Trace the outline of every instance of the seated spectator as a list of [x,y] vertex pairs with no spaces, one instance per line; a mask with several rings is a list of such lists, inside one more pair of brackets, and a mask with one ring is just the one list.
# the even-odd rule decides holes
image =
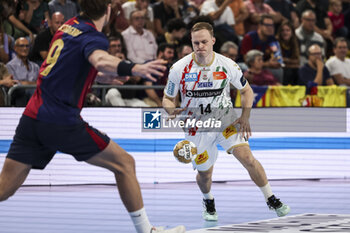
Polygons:
[[264,63],[264,68],[268,69],[282,84],[283,76],[283,71],[282,67],[283,63],[280,46],[278,41],[274,35],[274,28],[273,17],[270,15],[262,15],[260,21],[259,26],[257,31],[252,31],[247,33],[242,40],[240,54],[243,58],[247,53],[247,52],[253,49],[260,50],[264,55],[263,59]]
[[[29,48],[29,41],[24,37],[16,39],[14,48],[16,55],[11,61],[7,63],[6,67],[7,67],[8,71],[13,77],[14,80],[18,80],[19,85],[31,85],[35,84],[39,73],[39,66],[35,63],[28,60]],[[13,104],[16,106],[25,106],[27,102],[35,90],[23,89],[19,89],[14,93],[13,100]]]
[[[157,81],[155,82],[147,80],[144,81],[144,85],[146,86],[161,85],[166,85],[169,71],[170,67],[171,68],[175,54],[175,50],[173,45],[163,43],[159,45],[157,52],[157,59],[162,59],[168,61],[167,69],[164,72],[162,77],[156,77]],[[162,105],[163,90],[145,89],[145,92],[147,96],[143,99],[145,103],[152,107],[161,107]]]
[[16,8],[16,2],[12,0],[0,0],[0,22],[2,22],[3,30],[3,32],[10,36],[11,36],[15,39],[28,35],[30,42],[33,42],[34,37],[32,32],[15,16]]
[[41,29],[45,28],[44,22],[46,21],[47,24],[50,25],[49,10],[48,4],[45,2],[41,0],[26,0],[28,1],[24,1],[23,8],[24,21],[28,27],[34,34],[38,34]]
[[248,81],[251,85],[256,85],[260,86],[269,85],[280,85],[280,83],[276,77],[269,71],[265,69],[263,69],[263,54],[261,51],[255,50],[250,50],[247,54],[245,58],[246,64],[247,64],[249,68],[244,74]]
[[52,16],[51,18],[51,22],[48,28],[43,31],[42,31],[36,36],[33,47],[30,52],[29,59],[30,60],[41,66],[42,63],[46,58],[48,54],[50,44],[53,37],[53,36],[58,29],[65,21],[63,14],[59,12],[55,12]]
[[111,15],[109,20],[103,31],[107,36],[115,36],[125,30],[129,27],[128,18],[127,20],[121,4],[125,3],[121,0],[112,0],[111,13]]
[[177,60],[178,60],[188,55],[189,53],[190,55],[193,51],[192,47],[190,46],[192,45],[187,44],[184,44],[180,45],[177,49]]
[[49,7],[49,15],[51,15],[56,12],[60,12],[63,14],[66,21],[72,18],[78,14],[79,13],[76,3],[75,3],[70,0],[51,0],[48,5]]
[[125,17],[129,22],[130,25],[130,15],[133,11],[138,10],[139,10],[143,11],[145,19],[145,28],[153,32],[154,32],[154,19],[153,8],[150,6],[149,1],[150,0],[138,0],[134,1],[127,1],[121,5],[125,15]]
[[109,44],[108,53],[114,56],[118,57],[123,60],[127,59],[126,58],[125,53],[126,55],[126,50],[124,41],[122,35],[114,37],[109,37],[108,40],[109,40]]
[[340,37],[335,39],[334,44],[334,48],[333,48],[335,56],[332,57],[326,61],[326,66],[334,80],[337,85],[343,85],[350,86],[350,59],[346,57],[349,48],[346,39],[342,37]]
[[276,20],[276,22],[280,22],[280,20],[281,20],[273,9],[267,4],[262,0],[248,0],[244,2],[246,7],[247,7],[249,14],[249,16],[247,20],[245,20],[245,31],[248,32],[257,30],[262,15],[270,15],[273,20],[273,24]]
[[299,76],[298,85],[304,85],[308,87],[312,87],[314,84],[321,85],[333,85],[334,83],[327,68],[327,66],[326,68],[322,59],[322,51],[321,47],[317,44],[312,44],[307,50],[308,59],[308,63],[304,64],[299,70]]
[[319,1],[315,0],[300,0],[297,4],[296,9],[299,15],[302,15],[304,11],[311,10],[315,15],[315,23],[314,30],[321,35],[324,39],[332,41],[333,40],[332,35],[332,24],[327,14],[328,9],[328,5],[320,4]]
[[235,22],[234,27],[236,35],[239,36],[239,37],[241,40],[245,33],[244,22],[249,17],[249,13],[247,8],[243,0],[232,0],[230,4],[229,5],[233,13]]
[[221,44],[228,40],[233,41],[237,43],[239,42],[238,38],[234,30],[235,21],[233,13],[229,5],[232,0],[208,0],[203,3],[201,8],[200,15],[205,15],[209,16],[214,23],[214,30],[219,37],[216,37],[218,44],[221,40]]
[[293,28],[294,29],[298,27],[299,25],[299,18],[295,8],[293,4],[290,0],[266,0],[265,3],[267,3],[276,13],[281,21],[277,23],[279,23],[279,24],[287,20],[291,22],[292,22]]
[[175,18],[170,20],[169,20],[167,24],[167,30],[164,35],[161,36],[157,38],[157,44],[166,43],[176,46],[180,44],[180,42],[186,33],[187,29],[186,28],[186,24],[182,21],[184,20]]
[[6,94],[9,88],[10,88],[19,82],[17,80],[13,80],[13,76],[9,74],[5,64],[0,62],[0,106],[5,106],[6,104]]
[[295,31],[296,36],[297,36],[300,48],[300,64],[301,66],[307,63],[308,59],[306,55],[307,48],[312,44],[317,44],[321,47],[323,57],[325,54],[325,42],[323,38],[320,34],[315,31],[315,28],[316,16],[314,12],[310,10],[306,10],[308,11],[303,12],[301,19],[301,24]]
[[157,37],[163,35],[166,31],[166,25],[168,21],[174,18],[182,18],[181,11],[180,7],[179,9],[178,1],[170,0],[162,0],[158,2],[157,2],[153,5],[154,19],[154,27],[156,34]]
[[10,59],[11,54],[9,53],[11,52],[10,50],[12,41],[11,37],[10,37],[3,31],[3,27],[1,19],[0,22],[0,62],[4,63],[6,64]]
[[221,54],[231,59],[236,62],[239,66],[241,68],[242,72],[244,72],[248,69],[247,65],[243,62],[238,62],[238,47],[234,42],[228,41],[221,46],[220,51]]
[[300,64],[300,60],[299,44],[292,25],[290,21],[284,21],[279,28],[276,36],[280,44],[282,53],[284,66],[283,68],[284,72],[283,81],[283,85],[296,85],[298,78],[297,74],[299,69]]
[[347,27],[345,26],[344,15],[342,12],[342,2],[339,0],[331,0],[329,6],[328,16],[332,23],[333,29],[332,35],[335,37],[347,37],[349,33],[349,31]]
[[122,36],[123,36],[127,51],[127,58],[133,62],[138,63],[143,63],[147,61],[152,60],[156,58],[157,44],[154,36],[148,29],[144,29],[145,21],[144,15],[142,11],[138,10],[132,12],[130,18],[130,22],[131,24],[128,29],[122,32]]

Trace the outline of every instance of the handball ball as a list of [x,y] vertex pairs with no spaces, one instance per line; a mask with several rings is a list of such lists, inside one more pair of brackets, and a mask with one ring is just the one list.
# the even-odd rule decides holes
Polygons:
[[179,141],[175,146],[173,150],[173,153],[175,157],[178,161],[182,163],[186,163],[186,164],[191,162],[193,157],[197,154],[197,149],[194,143],[187,140],[181,140],[183,141]]

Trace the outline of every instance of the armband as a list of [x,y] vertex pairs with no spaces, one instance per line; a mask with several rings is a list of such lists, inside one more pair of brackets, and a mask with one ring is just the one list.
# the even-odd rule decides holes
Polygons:
[[131,76],[132,74],[132,69],[135,65],[135,63],[131,63],[133,62],[123,60],[123,61],[120,62],[117,67],[117,72],[118,76]]

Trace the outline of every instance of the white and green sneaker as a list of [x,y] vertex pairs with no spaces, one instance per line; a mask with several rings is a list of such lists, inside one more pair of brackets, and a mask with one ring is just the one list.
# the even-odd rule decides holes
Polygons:
[[282,217],[286,215],[290,212],[290,208],[289,206],[284,204],[277,198],[273,195],[272,196],[268,198],[268,200],[267,204],[270,209],[275,211],[278,217]]
[[213,200],[207,199],[203,199],[203,204],[204,208],[203,215],[202,215],[204,220],[209,221],[216,221],[218,220],[218,216],[216,212],[214,198]]

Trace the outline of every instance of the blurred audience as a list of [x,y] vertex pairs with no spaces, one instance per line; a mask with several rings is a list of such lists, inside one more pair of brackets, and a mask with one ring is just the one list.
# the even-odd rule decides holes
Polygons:
[[221,46],[220,51],[221,54],[231,59],[236,62],[239,66],[241,68],[242,72],[244,72],[248,69],[247,65],[243,62],[238,62],[238,47],[235,43],[231,41],[227,41]]
[[[39,73],[39,67],[36,63],[29,61],[28,57],[30,44],[26,38],[22,37],[16,40],[14,50],[15,48],[16,55],[11,61],[6,64],[8,71],[13,77],[14,80],[18,80],[18,85],[31,85],[35,84]],[[35,89],[19,89],[14,92],[13,98],[13,104],[16,106],[25,106],[27,102],[33,93]]]
[[316,84],[317,85],[332,85],[334,84],[333,79],[332,79],[328,70],[324,64],[322,55],[322,51],[321,47],[317,44],[313,44],[307,48],[307,50],[308,62],[301,67],[299,69],[299,76],[298,85],[304,85],[308,87],[311,87]]
[[46,58],[48,54],[50,44],[53,37],[53,36],[60,26],[65,22],[64,15],[60,12],[56,12],[52,14],[52,15],[49,28],[46,29],[40,32],[36,37],[34,41],[34,44],[30,52],[29,56],[29,60],[30,60],[41,66],[42,63]]
[[24,21],[29,29],[35,34],[38,34],[41,30],[45,28],[45,25],[50,25],[49,8],[47,3],[41,0],[26,0],[28,1],[24,1],[23,5],[22,14],[23,12]]
[[56,12],[60,12],[63,14],[66,21],[72,18],[78,14],[78,11],[76,3],[75,3],[70,0],[51,0],[48,5],[49,7],[50,15],[51,15]]
[[284,21],[288,20],[288,21],[292,22],[293,27],[294,29],[298,27],[299,25],[299,20],[298,15],[295,8],[293,4],[290,0],[266,0],[265,3],[267,3],[276,13],[278,19],[280,19],[280,22],[277,23],[279,24]]
[[345,26],[344,15],[342,12],[342,2],[339,0],[330,0],[328,15],[328,16],[332,23],[333,29],[332,35],[335,37],[347,37],[349,33],[349,29]]
[[280,22],[281,19],[280,19],[276,13],[268,4],[264,3],[264,0],[247,0],[244,2],[248,10],[249,14],[249,16],[247,20],[245,20],[245,31],[248,32],[252,31],[257,30],[262,15],[268,15],[272,16],[273,21]]
[[244,21],[249,17],[249,13],[247,8],[245,5],[243,0],[232,0],[230,4],[229,5],[234,15],[235,23],[234,27],[236,35],[241,39],[244,35],[245,34]]
[[283,85],[296,85],[298,78],[298,71],[300,63],[300,57],[299,44],[292,25],[290,21],[285,21],[281,23],[276,36],[280,44],[281,48],[284,66],[283,69]]
[[186,33],[187,29],[187,25],[184,23],[182,19],[179,19],[176,18],[169,20],[167,24],[167,30],[164,35],[159,36],[157,39],[157,44],[166,43],[171,44],[175,46],[178,46]]
[[125,15],[125,17],[128,20],[130,25],[130,15],[133,11],[138,10],[144,11],[143,12],[145,19],[145,28],[153,32],[154,32],[154,18],[153,9],[150,5],[150,4],[149,0],[138,0],[134,1],[127,1],[121,5]]
[[263,54],[261,51],[253,49],[248,52],[245,57],[245,61],[249,68],[248,69],[244,74],[245,77],[251,85],[256,85],[260,86],[267,85],[281,85],[279,81],[270,71],[263,68]]
[[154,27],[156,34],[157,37],[163,35],[166,31],[166,25],[168,21],[174,18],[181,18],[181,9],[179,8],[178,1],[176,0],[162,0],[158,2],[157,2],[153,5],[154,19]]
[[333,48],[335,56],[332,57],[326,61],[326,66],[334,80],[337,85],[343,85],[350,86],[350,59],[346,57],[347,53],[349,49],[348,43],[344,37],[340,37],[335,39],[334,44],[334,48]]
[[127,58],[133,62],[138,63],[143,63],[147,61],[152,60],[156,58],[157,44],[154,35],[148,30],[144,28],[145,24],[145,20],[143,11],[138,10],[131,12],[130,21],[130,26],[124,31],[122,33],[123,38],[126,45],[127,53]]
[[180,45],[177,49],[177,60],[178,60],[193,52],[193,50],[191,46],[192,45],[187,44],[184,44]]

